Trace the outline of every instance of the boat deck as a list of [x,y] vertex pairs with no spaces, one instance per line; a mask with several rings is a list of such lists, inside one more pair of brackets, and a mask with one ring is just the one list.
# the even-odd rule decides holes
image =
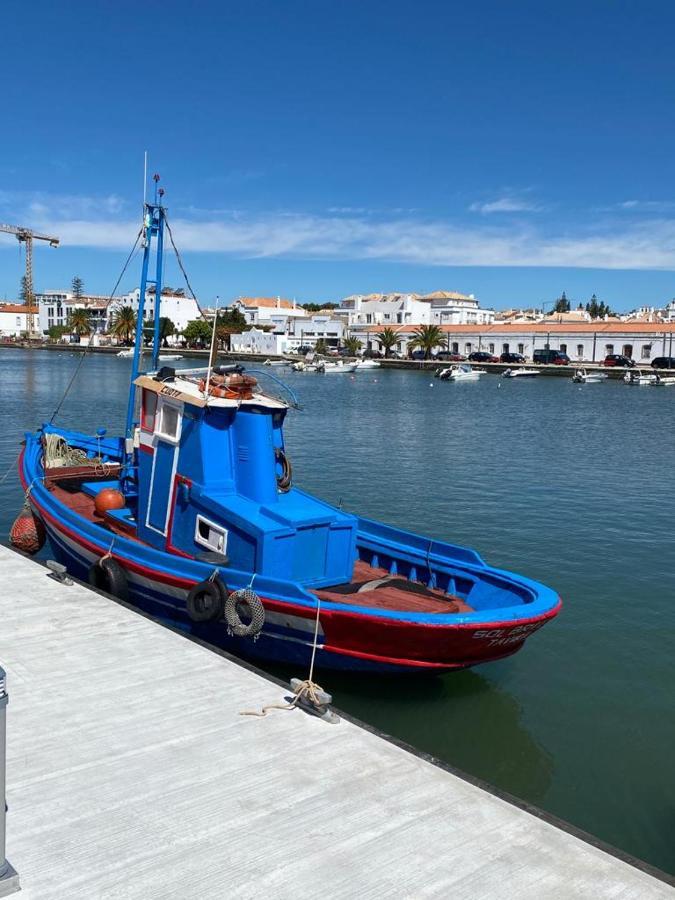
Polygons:
[[333,726],[298,711],[271,710],[264,719],[239,714],[284,701],[287,689],[81,585],[64,586],[49,577],[40,565],[0,546],[0,659],[8,673],[7,744],[7,856],[21,878],[23,900],[114,900],[200,900],[261,897],[267,900],[345,900],[386,897],[523,900],[610,900],[672,900],[675,892],[664,881],[559,827],[345,719]]
[[[449,595],[440,590],[428,588],[424,583],[410,581],[402,577],[392,577],[388,570],[373,567],[362,561],[356,561],[351,582],[314,591],[321,599],[333,602],[396,611],[423,613],[449,613],[472,612],[473,608],[459,597]],[[95,511],[94,498],[80,489],[78,480],[65,478],[61,484],[56,479],[51,482],[51,490],[57,500],[88,521],[96,523],[113,533],[135,540],[139,540],[130,528],[111,516],[101,517]]]

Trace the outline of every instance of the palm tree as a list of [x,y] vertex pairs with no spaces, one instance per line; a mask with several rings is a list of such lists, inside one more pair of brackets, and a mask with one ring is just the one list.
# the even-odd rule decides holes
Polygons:
[[440,346],[445,346],[445,339],[442,331],[440,327],[436,325],[422,325],[415,329],[414,336],[408,343],[409,349],[420,349],[424,351],[424,358],[429,359],[434,349]]
[[85,336],[90,334],[92,330],[90,322],[90,315],[88,310],[83,308],[72,309],[69,319],[68,326],[71,332],[79,336]]
[[136,328],[136,314],[131,306],[121,306],[114,315],[111,333],[124,342],[129,344]]
[[343,342],[343,347],[350,355],[355,356],[362,347],[362,342],[356,337],[351,336],[346,338]]
[[388,357],[391,351],[399,341],[400,339],[396,331],[390,327],[385,327],[382,332],[377,333],[374,337],[379,341],[381,348],[384,352],[385,357]]

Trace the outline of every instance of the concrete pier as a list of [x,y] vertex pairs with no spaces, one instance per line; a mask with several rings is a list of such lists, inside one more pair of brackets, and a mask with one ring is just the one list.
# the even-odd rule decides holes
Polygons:
[[62,586],[39,565],[0,546],[0,661],[7,671],[10,700],[7,723],[7,854],[20,876],[23,898],[158,898],[350,898],[537,898],[626,898],[674,898],[675,890],[658,878],[346,720],[331,726],[299,711],[272,710],[265,718],[243,717],[239,712],[282,701],[288,692],[275,683],[79,585]]

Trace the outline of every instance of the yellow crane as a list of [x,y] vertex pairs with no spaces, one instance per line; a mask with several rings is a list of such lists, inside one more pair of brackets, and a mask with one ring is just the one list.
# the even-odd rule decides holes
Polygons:
[[42,240],[47,242],[53,247],[58,247],[60,242],[59,238],[38,233],[29,228],[0,223],[0,232],[14,234],[20,243],[25,243],[25,289],[27,310],[27,335],[29,339],[34,332],[33,309],[34,303],[32,264],[33,240]]

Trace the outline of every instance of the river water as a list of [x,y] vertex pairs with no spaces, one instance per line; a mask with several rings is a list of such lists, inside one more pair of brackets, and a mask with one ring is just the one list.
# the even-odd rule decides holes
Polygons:
[[[297,484],[349,510],[477,549],[488,562],[539,579],[558,590],[566,604],[559,618],[532,637],[517,656],[471,670],[429,679],[398,680],[327,675],[320,679],[338,707],[434,756],[540,807],[669,872],[675,872],[674,716],[675,554],[673,520],[675,388],[629,387],[619,382],[578,386],[563,378],[505,380],[491,374],[474,383],[440,383],[422,371],[376,370],[351,376],[283,375],[298,395],[304,410],[288,414],[286,436]],[[50,417],[79,360],[72,354],[0,349],[0,477],[14,465],[21,433]],[[103,425],[118,432],[123,421],[130,361],[95,354],[86,360],[57,421],[85,430]],[[0,527],[3,541],[22,499],[13,471],[0,487]]]

